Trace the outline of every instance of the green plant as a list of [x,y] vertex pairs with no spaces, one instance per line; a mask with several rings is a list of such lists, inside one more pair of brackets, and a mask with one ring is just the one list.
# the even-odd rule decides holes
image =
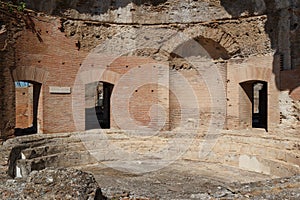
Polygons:
[[13,11],[13,5],[11,1],[10,1],[6,3],[6,5],[8,9],[8,10],[11,14]]
[[17,10],[20,11],[24,11],[24,10],[26,7],[26,3],[24,2],[20,2],[17,7]]
[[23,12],[24,11],[26,7],[26,3],[25,2],[21,2],[17,4],[19,5],[15,5],[10,1],[6,3],[7,8],[10,13],[12,13],[15,9],[20,12]]

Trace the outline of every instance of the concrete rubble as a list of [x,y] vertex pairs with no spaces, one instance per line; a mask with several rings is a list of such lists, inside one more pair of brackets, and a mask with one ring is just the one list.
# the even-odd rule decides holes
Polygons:
[[106,199],[102,194],[101,190],[97,183],[92,175],[78,170],[60,168],[62,169],[46,169],[39,171],[35,171],[31,172],[29,176],[25,179],[19,178],[14,179],[2,177],[1,182],[0,189],[1,187],[0,199],[12,200],[27,199],[70,199],[102,200]]

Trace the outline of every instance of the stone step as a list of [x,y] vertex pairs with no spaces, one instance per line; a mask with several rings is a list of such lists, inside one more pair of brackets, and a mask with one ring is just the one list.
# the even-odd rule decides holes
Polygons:
[[222,142],[233,141],[236,143],[243,143],[253,145],[260,145],[260,146],[277,148],[279,149],[294,150],[298,151],[300,146],[300,139],[298,138],[285,137],[281,137],[270,135],[265,134],[263,135],[251,135],[251,133],[247,134],[234,134],[230,133],[232,134],[221,135],[223,136],[218,139],[222,141]]
[[[231,163],[237,165],[238,161],[237,157],[244,154],[246,155],[250,154],[259,158],[263,157],[266,160],[271,160],[274,162],[279,161],[284,161],[288,164],[295,165],[293,164],[299,165],[299,159],[297,158],[298,154],[289,152],[285,150],[269,148],[269,150],[266,150],[265,146],[256,145],[249,143],[227,143],[221,140],[220,145],[216,144],[217,149],[214,149],[214,153],[219,156],[212,157],[211,160],[223,160],[224,163]],[[165,145],[167,138],[158,138],[150,142],[144,139],[143,140],[135,139],[124,139],[124,137],[115,137],[118,138],[111,141],[117,147],[123,147],[119,150],[126,151],[132,153],[143,153],[150,150],[154,152],[158,149]],[[57,141],[51,146],[35,148],[31,148],[23,150],[26,158],[32,158],[29,156],[33,156],[34,152],[41,152],[38,154],[44,156],[66,151],[73,151],[79,148],[84,151],[85,147],[81,145],[79,140],[76,139],[68,140],[74,142],[66,145],[65,140],[58,142]],[[114,160],[120,158],[119,154],[114,158],[112,152],[107,152],[108,148],[106,147],[96,145],[95,148],[89,151],[93,154],[109,155],[102,158],[96,157],[101,161]],[[156,156],[158,157],[153,157],[153,159],[162,159],[162,157]],[[46,149],[50,149],[50,151],[46,152]],[[179,137],[178,141],[179,143],[181,139]],[[173,147],[175,151],[177,147]],[[116,154],[119,152],[116,150]],[[36,154],[35,157],[39,157]],[[92,139],[90,141],[94,142]]]
[[28,148],[21,151],[23,157],[27,159],[31,159],[40,157],[52,155],[64,152],[83,151],[87,150],[86,149],[85,147],[80,141],[76,142],[70,143],[65,142],[59,143],[51,143],[47,145],[43,145],[41,146]]
[[267,147],[267,148],[263,146],[255,144],[250,145],[250,144],[231,142],[225,143],[221,142],[216,145],[213,150],[214,153],[220,155],[225,156],[229,154],[232,155],[238,155],[249,154],[253,156],[264,157],[262,158],[281,161],[289,163],[300,166],[300,151],[289,151],[284,149],[280,149],[271,147]]
[[27,136],[12,139],[6,142],[7,145],[12,147],[14,156],[11,163],[13,169],[13,173],[16,174],[16,165],[26,175],[26,170],[39,169],[45,167],[69,167],[81,165],[82,166],[92,164],[99,162],[110,162],[118,160],[128,161],[131,155],[135,155],[134,159],[142,161],[153,160],[161,160],[168,159],[168,155],[161,152],[165,151],[180,155],[182,154],[180,145],[185,144],[187,152],[181,158],[171,157],[165,162],[172,162],[172,159],[189,159],[200,162],[204,161],[208,163],[221,163],[233,169],[241,170],[253,173],[262,173],[267,176],[285,176],[299,173],[300,139],[296,138],[276,135],[271,135],[262,131],[244,132],[224,131],[220,134],[214,147],[208,158],[199,158],[199,145],[203,143],[204,139],[200,137],[190,138],[185,134],[178,134],[170,135],[170,132],[165,132],[149,137],[138,137],[135,132],[110,131],[104,131],[102,135],[95,131],[84,133],[84,137],[78,133]]
[[37,142],[39,142],[52,139],[66,138],[70,138],[73,134],[74,133],[58,133],[56,134],[38,134],[23,136],[12,138],[4,142],[3,145],[7,147],[12,145],[13,146],[17,145],[18,144],[29,144]]
[[300,166],[291,163],[285,162],[278,160],[273,160],[268,158],[264,158],[260,156],[254,156],[250,154],[242,154],[238,155],[236,154],[232,154],[222,155],[214,154],[205,159],[205,162],[216,162],[246,170],[265,174],[270,175],[272,175],[280,177],[291,176],[300,173]]
[[[23,178],[23,176],[27,176],[31,171],[36,170],[41,170],[46,168],[47,167],[53,167],[57,168],[62,167],[70,167],[79,165],[92,164],[97,163],[97,161],[91,156],[89,152],[85,151],[73,151],[71,152],[63,152],[46,156],[39,157],[30,159],[21,159],[17,160],[16,164],[16,168],[12,175],[16,176],[21,175]],[[19,169],[19,173],[18,175],[18,171]]]

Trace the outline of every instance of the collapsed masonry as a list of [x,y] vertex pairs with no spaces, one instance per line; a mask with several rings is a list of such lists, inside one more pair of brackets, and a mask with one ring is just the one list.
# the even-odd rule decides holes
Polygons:
[[0,199],[37,199],[41,198],[46,199],[75,199],[106,200],[107,198],[103,196],[100,188],[99,187],[92,174],[90,174],[77,170],[60,168],[62,169],[48,169],[39,171],[35,171],[30,174],[26,179],[6,179],[2,177],[0,179],[1,184],[0,189]]

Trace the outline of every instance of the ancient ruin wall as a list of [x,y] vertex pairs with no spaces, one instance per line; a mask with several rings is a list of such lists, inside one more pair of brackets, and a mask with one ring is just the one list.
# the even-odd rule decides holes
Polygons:
[[[51,17],[43,14],[31,14],[37,33],[24,29],[22,35],[18,40],[15,57],[17,59],[14,65],[17,69],[13,71],[15,79],[29,79],[43,84],[42,97],[44,104],[43,114],[44,118],[43,128],[45,132],[59,132],[75,130],[71,101],[71,95],[64,95],[50,94],[48,86],[55,86],[72,87],[78,70],[87,54],[95,47],[118,33],[134,28],[138,30],[140,26],[159,27],[175,30],[184,33],[190,37],[202,41],[201,37],[207,38],[211,41],[224,47],[225,51],[215,55],[216,60],[220,54],[231,57],[246,58],[244,57],[271,55],[276,54],[278,50],[283,50],[281,38],[286,30],[279,29],[279,23],[286,24],[285,17],[279,22],[275,16],[285,15],[289,6],[285,1],[276,4],[272,1],[257,0],[251,3],[233,3],[229,1],[172,1],[163,0],[159,1],[63,1],[50,1],[26,1],[26,7],[60,16]],[[280,66],[274,65],[275,79],[282,79],[277,72]],[[180,68],[184,63],[176,62],[175,69]],[[23,73],[28,67],[32,69],[27,75]],[[277,88],[282,90],[282,83],[277,83]],[[299,93],[297,89],[292,91],[295,97]],[[160,56],[150,54],[153,60]],[[215,52],[217,45],[208,52]],[[226,72],[223,78],[226,82]],[[9,101],[13,105],[13,98]],[[126,63],[121,63],[126,67]],[[208,44],[207,49],[211,48]],[[14,120],[11,115],[10,119]],[[288,85],[286,89],[290,89]]]
[[0,116],[0,140],[5,140],[13,135],[14,130],[15,126],[15,90],[14,81],[12,77],[11,72],[15,67],[15,61],[16,61],[14,49],[14,45],[19,34],[22,29],[23,24],[18,22],[14,17],[7,16],[1,12],[0,15],[1,20],[0,41],[0,57],[1,55],[0,64],[0,109],[1,109]]

